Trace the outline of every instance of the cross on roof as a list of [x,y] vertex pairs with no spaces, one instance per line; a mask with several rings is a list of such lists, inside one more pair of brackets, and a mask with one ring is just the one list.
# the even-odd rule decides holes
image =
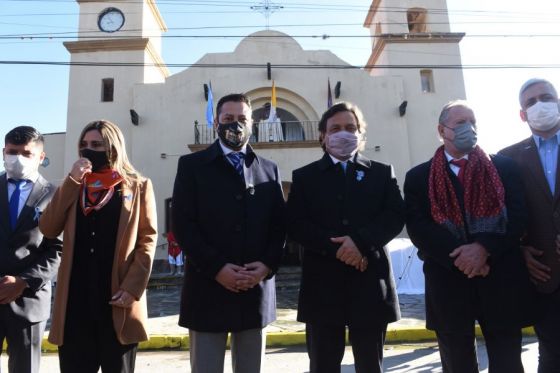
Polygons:
[[269,0],[263,0],[257,5],[251,6],[250,8],[261,13],[265,16],[266,24],[266,29],[269,29],[269,21],[270,15],[276,11],[284,8],[283,6],[279,5],[276,4]]

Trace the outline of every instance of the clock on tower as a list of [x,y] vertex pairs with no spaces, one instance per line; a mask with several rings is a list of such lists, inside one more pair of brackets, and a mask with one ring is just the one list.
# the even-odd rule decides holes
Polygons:
[[123,13],[119,8],[110,7],[105,9],[99,14],[98,21],[98,26],[101,31],[111,33],[118,31],[122,28],[125,22],[125,17]]

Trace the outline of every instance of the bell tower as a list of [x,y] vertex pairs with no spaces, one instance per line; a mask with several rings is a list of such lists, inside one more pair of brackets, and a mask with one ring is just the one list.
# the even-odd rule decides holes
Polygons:
[[161,56],[161,37],[167,28],[154,0],[117,0],[113,1],[93,0],[76,0],[79,5],[79,27],[78,40],[63,43],[71,55],[65,155],[65,170],[69,168],[77,158],[77,145],[78,137],[83,127],[92,120],[107,119],[119,125],[128,143],[138,119],[131,111],[133,107],[133,87],[138,84],[161,83],[169,76],[169,72]]
[[411,154],[411,160],[427,160],[432,156],[434,151],[440,144],[436,132],[436,127],[439,113],[444,104],[453,99],[462,99],[466,97],[459,44],[465,34],[450,31],[450,27],[446,0],[403,0],[399,1],[373,0],[363,26],[368,28],[372,37],[372,51],[367,64],[367,71],[373,76],[385,75],[400,76],[403,80],[404,95],[401,116],[405,116],[407,122]]

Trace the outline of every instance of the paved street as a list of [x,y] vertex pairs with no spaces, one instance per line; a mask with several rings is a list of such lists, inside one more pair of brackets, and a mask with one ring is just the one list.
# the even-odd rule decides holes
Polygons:
[[[187,331],[177,325],[178,319],[180,295],[180,286],[160,286],[149,288],[148,292],[149,324],[150,333],[155,334],[185,334]],[[304,330],[304,325],[296,321],[298,289],[285,289],[277,292],[277,320],[266,329],[270,332],[296,332]],[[424,295],[399,295],[402,318],[399,322],[399,325],[408,326],[416,326],[424,324]]]
[[[385,351],[385,371],[392,373],[422,373],[441,372],[438,349],[436,343],[425,343],[421,344],[409,344],[387,345]],[[157,283],[148,289],[149,325],[151,334],[186,334],[187,330],[177,325],[180,299],[180,286],[161,283]],[[136,373],[151,373],[156,369],[161,373],[189,372],[188,351],[140,351],[137,358]],[[295,373],[308,371],[308,360],[304,345],[281,348],[272,348],[267,350],[263,373]],[[278,290],[278,320],[266,329],[270,332],[283,332],[304,331],[304,325],[295,321],[298,295],[297,286],[285,286]],[[424,324],[424,295],[398,295],[403,318],[397,324],[415,326]],[[535,373],[537,364],[537,345],[535,337],[526,337],[524,341],[523,359],[526,373]],[[56,354],[44,354],[41,372],[58,372],[58,358]],[[342,373],[354,372],[352,350],[348,347],[343,362]],[[479,363],[481,372],[487,372],[487,361],[484,343],[481,339],[478,343],[479,351]],[[228,352],[226,356],[226,372],[231,373],[231,360]],[[7,371],[7,359],[3,356],[1,364],[3,373]]]
[[[432,342],[428,344],[400,345],[386,346],[385,355],[385,372],[396,373],[434,373],[441,372],[438,350]],[[155,352],[140,352],[137,358],[136,373],[152,373],[156,370],[161,373],[182,373],[189,372],[188,351],[159,351]],[[308,372],[308,362],[304,347],[295,347],[267,350],[266,358],[263,373],[291,373]],[[523,357],[526,373],[536,373],[537,345],[534,338],[525,338]],[[58,359],[56,354],[48,354],[44,356],[41,372],[45,373],[58,372]],[[342,373],[350,373],[354,371],[351,349],[347,348],[343,362]],[[481,372],[487,373],[487,361],[483,342],[479,342],[479,363]],[[231,360],[228,352],[226,359],[226,367],[225,372],[231,373]],[[2,371],[7,372],[7,364],[4,358],[2,364]]]

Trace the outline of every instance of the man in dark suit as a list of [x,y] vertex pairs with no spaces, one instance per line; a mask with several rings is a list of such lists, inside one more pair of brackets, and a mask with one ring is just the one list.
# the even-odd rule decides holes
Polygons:
[[540,295],[540,308],[535,328],[539,341],[539,373],[560,372],[560,254],[557,237],[560,233],[560,186],[558,168],[560,125],[558,94],[551,82],[541,79],[531,79],[521,86],[519,97],[521,119],[529,124],[532,136],[518,143],[503,149],[500,153],[513,158],[521,169],[529,217],[527,233],[523,240],[523,251],[528,269]]
[[38,173],[38,168],[45,155],[43,148],[43,136],[32,127],[19,126],[6,133],[3,154],[5,173],[0,175],[0,345],[7,340],[9,359],[8,365],[10,373],[38,373],[41,354],[41,344],[46,322],[50,314],[51,294],[51,280],[57,272],[60,258],[61,241],[45,239],[38,229],[39,216],[50,200],[56,189]]
[[523,302],[529,290],[528,274],[524,266],[519,245],[525,226],[525,212],[522,186],[518,169],[511,159],[501,156],[488,156],[476,144],[476,120],[473,112],[464,101],[453,101],[444,106],[439,119],[438,132],[443,140],[443,146],[438,149],[432,159],[411,169],[406,176],[404,190],[407,209],[407,229],[412,242],[418,247],[419,255],[424,261],[427,328],[436,331],[444,373],[478,373],[475,339],[475,321],[479,322],[486,342],[490,373],[523,373],[521,358],[521,328],[524,324]]
[[179,325],[189,328],[192,373],[222,373],[227,336],[230,331],[234,373],[255,373],[260,372],[265,343],[264,327],[276,318],[276,306],[274,274],[279,264],[285,240],[285,208],[279,173],[274,163],[257,155],[247,143],[251,135],[252,113],[249,99],[243,94],[232,94],[221,98],[217,104],[215,126],[219,139],[205,150],[180,157],[174,189],[172,205],[173,233],[186,255],[186,262]]
[[306,337],[311,373],[339,373],[344,352],[347,325],[355,361],[356,372],[382,372],[383,347],[387,325],[400,317],[397,296],[389,256],[385,245],[402,230],[404,223],[404,204],[391,166],[372,161],[362,156],[358,151],[364,145],[365,123],[358,108],[351,103],[338,103],[324,113],[319,123],[320,140],[326,153],[321,159],[293,172],[292,184],[288,202],[288,230],[290,238],[305,246],[297,320],[306,323]]

